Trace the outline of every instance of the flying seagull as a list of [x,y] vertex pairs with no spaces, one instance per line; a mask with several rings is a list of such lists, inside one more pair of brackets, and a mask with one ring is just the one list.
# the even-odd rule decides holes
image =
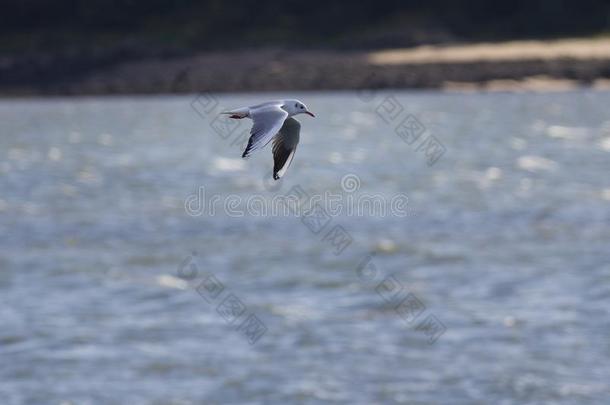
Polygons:
[[293,99],[271,101],[249,107],[245,107],[223,112],[221,114],[229,114],[232,119],[252,118],[253,123],[248,144],[242,156],[244,158],[249,156],[252,152],[265,146],[273,139],[272,151],[274,160],[273,177],[275,181],[281,178],[285,173],[293,159],[299,139],[300,123],[293,116],[303,113],[315,117],[301,101]]

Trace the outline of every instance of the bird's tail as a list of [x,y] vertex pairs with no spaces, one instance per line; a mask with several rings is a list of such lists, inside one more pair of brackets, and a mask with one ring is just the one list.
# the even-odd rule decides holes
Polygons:
[[220,114],[227,114],[231,116],[228,118],[240,119],[245,118],[249,116],[249,108],[245,107],[247,108],[241,108],[233,110],[220,112],[222,113]]

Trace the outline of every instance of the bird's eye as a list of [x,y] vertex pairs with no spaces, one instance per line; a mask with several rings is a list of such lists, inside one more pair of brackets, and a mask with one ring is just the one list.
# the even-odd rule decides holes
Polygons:
[[303,109],[304,108],[301,104],[300,108]]

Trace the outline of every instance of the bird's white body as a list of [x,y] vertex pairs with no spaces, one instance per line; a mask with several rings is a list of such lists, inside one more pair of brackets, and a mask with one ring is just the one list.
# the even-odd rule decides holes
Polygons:
[[314,116],[301,101],[293,99],[270,101],[249,107],[245,107],[223,112],[223,114],[230,114],[230,118],[238,119],[249,118],[253,119],[253,126],[251,130],[248,145],[241,157],[248,157],[250,153],[265,146],[273,139],[274,143],[273,149],[274,161],[274,179],[279,179],[285,172],[293,159],[299,139],[300,125],[292,116],[303,113]]
[[275,100],[262,103],[248,107],[244,107],[223,112],[222,114],[228,114],[235,116],[230,118],[253,118],[258,113],[266,110],[279,108],[287,112],[289,117],[303,113],[313,115],[301,101],[294,99],[289,99],[285,100]]

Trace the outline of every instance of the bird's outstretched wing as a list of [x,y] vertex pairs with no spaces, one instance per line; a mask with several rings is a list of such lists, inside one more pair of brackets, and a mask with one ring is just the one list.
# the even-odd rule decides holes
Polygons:
[[274,159],[273,177],[276,181],[283,176],[290,165],[293,159],[300,137],[300,123],[292,117],[285,120],[279,132],[273,141],[273,146],[272,150]]
[[250,132],[250,137],[246,148],[242,156],[243,157],[249,156],[251,152],[265,146],[278,132],[281,128],[289,114],[286,111],[282,109],[280,104],[273,104],[269,105],[264,105],[258,108],[252,108],[250,111],[250,116],[253,121],[253,126]]

